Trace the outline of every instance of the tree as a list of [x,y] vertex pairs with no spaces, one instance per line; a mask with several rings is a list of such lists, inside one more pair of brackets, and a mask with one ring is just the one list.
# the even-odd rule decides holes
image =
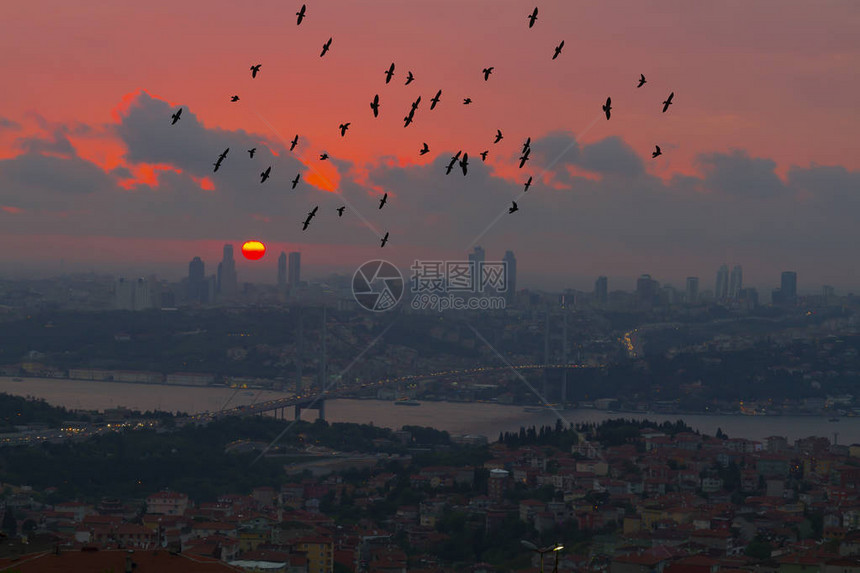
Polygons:
[[773,548],[769,543],[757,539],[753,539],[747,546],[744,553],[748,556],[761,560],[769,559],[771,556]]
[[17,521],[13,515],[11,510],[7,507],[4,512],[4,516],[0,528],[4,532],[11,538],[17,537]]

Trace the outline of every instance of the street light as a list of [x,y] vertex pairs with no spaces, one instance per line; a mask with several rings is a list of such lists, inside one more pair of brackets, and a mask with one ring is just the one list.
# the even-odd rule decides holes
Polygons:
[[539,548],[534,544],[526,540],[521,540],[521,544],[532,551],[538,553],[540,557],[540,572],[544,573],[543,561],[544,553],[555,552],[555,560],[554,573],[558,571],[559,552],[565,547],[561,544],[556,544],[542,548]]

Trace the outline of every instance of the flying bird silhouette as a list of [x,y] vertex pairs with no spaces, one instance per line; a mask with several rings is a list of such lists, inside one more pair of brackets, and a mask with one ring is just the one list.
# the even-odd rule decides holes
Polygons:
[[522,153],[524,153],[524,155],[529,148],[530,150],[530,138],[529,136],[523,145],[523,149]]
[[330,38],[323,46],[322,51],[320,55],[320,57],[322,57],[329,51],[333,38]]
[[523,167],[528,160],[529,160],[530,148],[526,150],[526,152],[520,157],[520,161],[519,168],[523,168]]
[[494,67],[490,67],[488,68],[484,68],[482,71],[485,81],[488,81],[489,76],[491,75],[494,69]]
[[471,98],[467,98],[469,97],[463,99],[465,100],[463,101],[464,105],[468,105],[472,103],[472,102]]
[[341,218],[346,207],[344,206],[342,206],[336,209],[337,213],[338,211],[338,216]]
[[172,121],[171,125],[173,125],[177,123],[177,122],[180,118],[182,111],[183,108],[179,108],[179,110],[173,114],[172,115]]
[[238,95],[233,95],[231,98],[231,102],[236,102],[240,99]]
[[261,183],[263,183],[269,178],[271,170],[271,166],[269,166],[265,171],[261,173]]
[[674,92],[671,92],[668,98],[663,103],[663,113],[665,113],[668,109],[671,104],[672,104],[672,100],[674,96]]
[[495,137],[494,144],[496,144],[502,140],[503,138],[502,132],[501,131],[497,129],[497,133]]
[[256,65],[252,65],[250,68],[252,74],[252,78],[256,78],[257,73],[260,71],[261,65],[262,64],[258,64]]
[[411,124],[413,120],[414,114],[414,110],[412,110],[404,119],[404,128]]
[[296,134],[294,138],[291,142],[290,151],[293,151],[296,146],[298,142],[299,136]]
[[647,84],[644,74],[640,74],[640,77],[639,82],[637,86],[637,88],[641,88],[646,82]]
[[221,165],[221,164],[226,157],[228,152],[229,152],[229,148],[228,148],[221,154],[220,154],[215,164],[214,172],[217,172]]
[[464,177],[467,173],[468,161],[468,154],[464,152],[463,157],[460,161],[460,165],[462,169]]
[[421,96],[418,96],[418,97],[415,102],[414,101],[411,105],[412,112],[413,111],[417,110],[417,108],[421,100]]
[[305,16],[306,10],[306,5],[303,4],[299,12],[296,13],[297,17],[297,25],[301,24]]
[[319,207],[315,206],[313,210],[309,212],[307,217],[305,221],[303,223],[303,227],[302,229],[303,231],[307,229],[309,225],[311,220],[316,214]]
[[534,24],[537,19],[538,9],[539,8],[535,7],[533,13],[527,16],[529,20],[529,28],[532,28]]
[[372,102],[371,101],[370,106],[373,112],[374,117],[378,117],[379,107],[379,95],[377,94],[374,98]]
[[555,60],[561,52],[564,45],[564,41],[562,41],[555,49],[554,56],[553,54],[552,60]]
[[662,155],[662,153],[660,147],[661,146],[656,146],[655,145],[656,149],[653,153],[652,151],[652,158],[656,158],[658,156]]
[[511,214],[519,210],[516,202],[514,201],[512,201],[512,207],[509,208],[509,214]]
[[384,236],[381,240],[381,248],[385,246],[388,240],[389,236],[389,232],[386,232]]
[[606,118],[608,121],[610,119],[611,107],[611,98],[607,97],[606,103],[602,106],[603,111],[605,112]]
[[341,136],[343,137],[351,124],[350,122],[343,124],[338,125],[341,132]]
[[452,157],[450,162],[446,170],[446,174],[450,174],[454,166],[457,162],[463,150],[459,150],[456,155]]
[[426,142],[423,143],[423,147],[419,152],[419,154],[423,156],[425,154],[429,153],[429,148]]
[[388,195],[387,192],[386,192],[380,200],[379,209],[381,210],[386,203]]
[[221,165],[222,161],[223,160],[219,158],[213,165],[214,165],[214,169],[213,172],[217,172]]
[[440,97],[442,92],[441,88],[437,93],[434,98],[431,99],[431,105],[430,110],[433,110],[438,102],[440,101]]
[[533,176],[530,176],[525,184],[524,188],[524,192],[527,192],[532,183]]
[[411,71],[408,71],[408,74],[407,79],[405,85],[409,85],[413,80],[414,82],[414,77]]
[[321,160],[326,160],[330,157],[326,154],[325,152],[321,154],[319,158]]
[[483,151],[478,154],[482,157],[482,161],[486,161],[486,158],[488,154],[488,150]]
[[292,181],[292,189],[295,189],[297,185],[300,180],[300,173],[296,175],[296,176]]
[[253,158],[257,149],[256,147],[249,150],[246,150],[249,152],[250,158]]
[[388,70],[383,73],[386,75],[386,82],[384,83],[388,84],[393,76],[395,67],[395,63],[392,62]]

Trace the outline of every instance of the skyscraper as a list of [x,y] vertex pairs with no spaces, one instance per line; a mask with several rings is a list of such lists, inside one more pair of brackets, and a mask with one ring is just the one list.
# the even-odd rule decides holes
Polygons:
[[686,282],[685,298],[687,304],[697,304],[699,296],[699,277],[687,277]]
[[727,265],[723,264],[720,267],[717,273],[715,287],[714,296],[715,300],[720,301],[726,299],[728,296],[729,273]]
[[139,278],[133,282],[120,277],[115,283],[115,304],[117,309],[128,310],[143,310],[153,307],[153,300],[149,281],[143,278]]
[[287,256],[285,252],[281,252],[278,259],[277,274],[277,283],[279,292],[285,291],[287,287]]
[[472,285],[474,293],[478,293],[480,283],[482,276],[482,269],[485,258],[485,252],[483,248],[479,246],[473,248],[473,252],[468,255],[468,259],[471,264],[470,266],[472,270]]
[[293,289],[298,288],[300,283],[300,252],[292,252],[289,254],[288,273],[288,280],[290,288]]
[[200,257],[194,257],[189,264],[188,289],[188,300],[194,302],[208,302],[208,287],[205,276],[205,265]]
[[133,310],[134,304],[134,297],[133,284],[124,278],[118,278],[114,284],[115,308],[121,310]]
[[227,243],[223,248],[223,255],[221,263],[219,263],[217,279],[217,291],[220,296],[227,297],[234,296],[238,291],[238,280],[235,263],[233,256],[233,246]]
[[790,271],[786,271],[781,274],[781,285],[780,289],[783,302],[788,303],[793,303],[796,301],[797,293],[797,276],[796,272]]
[[506,264],[506,271],[507,275],[506,280],[506,286],[507,290],[505,294],[506,301],[509,305],[515,301],[516,291],[516,260],[513,251],[507,250],[502,261]]
[[595,283],[595,287],[594,291],[595,301],[600,304],[606,304],[608,300],[608,278],[605,276],[599,276]]
[[637,286],[636,293],[638,298],[641,303],[649,306],[653,304],[660,284],[655,280],[653,280],[649,274],[643,274],[637,281]]
[[731,272],[729,283],[728,296],[730,299],[735,300],[739,298],[743,287],[742,268],[740,265],[735,265]]

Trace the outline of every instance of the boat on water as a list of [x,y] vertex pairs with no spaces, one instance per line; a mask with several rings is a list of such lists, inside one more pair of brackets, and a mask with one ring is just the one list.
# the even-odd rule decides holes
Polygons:
[[404,406],[419,406],[422,404],[418,401],[409,399],[399,399],[394,402],[395,405]]
[[549,409],[545,407],[527,407],[523,409],[523,411],[529,413],[540,413],[545,411]]

